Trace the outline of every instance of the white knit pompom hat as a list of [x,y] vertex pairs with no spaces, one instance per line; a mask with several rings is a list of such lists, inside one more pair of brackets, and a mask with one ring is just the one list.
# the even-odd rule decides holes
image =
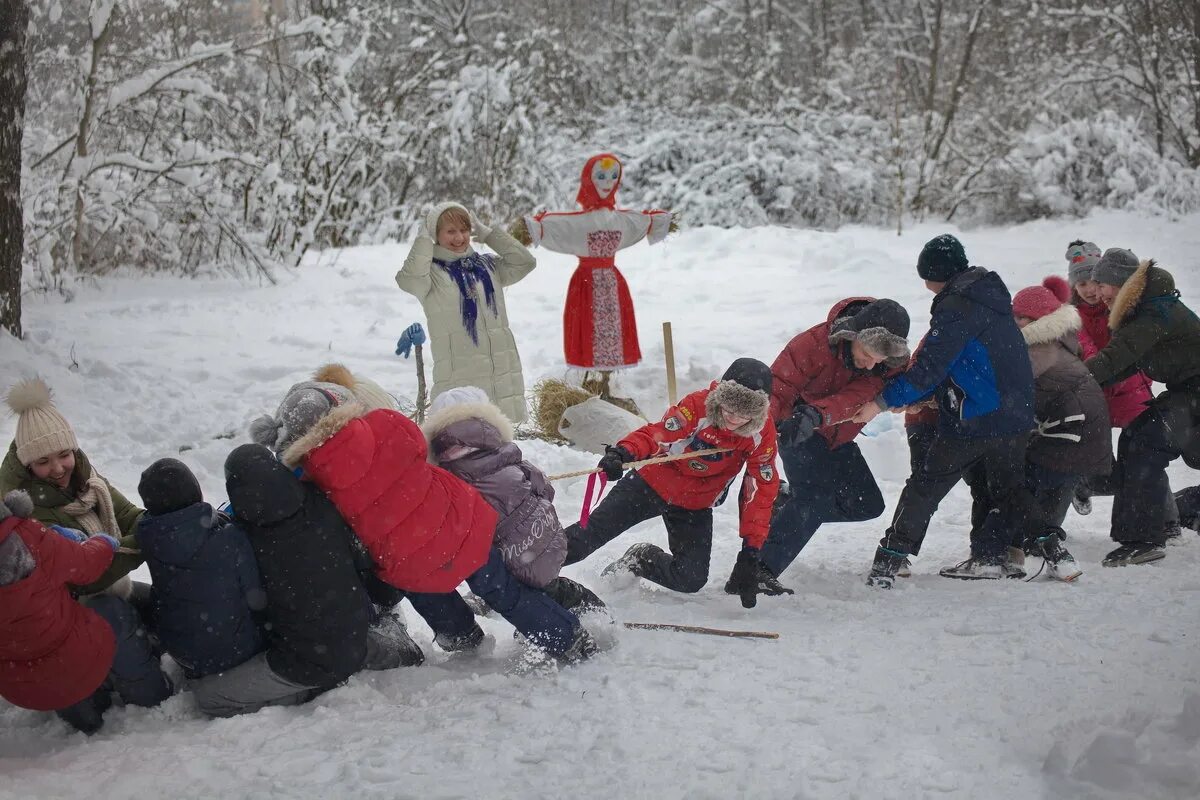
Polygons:
[[7,404],[18,417],[15,438],[18,459],[26,467],[36,460],[61,451],[78,449],[78,443],[70,425],[53,404],[50,387],[40,378],[36,377],[19,382],[10,389],[7,396]]

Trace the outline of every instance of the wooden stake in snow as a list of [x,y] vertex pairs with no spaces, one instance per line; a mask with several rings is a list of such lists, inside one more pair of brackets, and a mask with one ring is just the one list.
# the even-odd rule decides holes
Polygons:
[[750,631],[742,631],[696,626],[661,623],[647,623],[625,622],[623,626],[629,629],[662,630],[737,638],[755,638],[777,640],[780,634],[772,632]]
[[677,401],[677,389],[673,343],[672,326],[671,322],[665,321],[662,325],[666,366],[667,390],[669,406],[675,406]]
[[[691,451],[626,463],[624,469],[635,469],[649,465],[667,463],[721,453],[730,452],[731,448],[721,448],[696,451]],[[601,472],[600,467],[548,476],[548,480],[553,481],[585,476]]]
[[416,418],[417,424],[423,424],[425,420],[427,391],[424,365],[423,360],[423,348],[421,344],[414,344],[418,386]]

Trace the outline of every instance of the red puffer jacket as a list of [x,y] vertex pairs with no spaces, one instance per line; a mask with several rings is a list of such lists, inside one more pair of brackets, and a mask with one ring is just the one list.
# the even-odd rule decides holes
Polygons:
[[[39,711],[60,710],[79,702],[95,692],[110,672],[116,645],[113,630],[99,615],[79,604],[70,594],[67,585],[88,585],[98,579],[113,561],[113,550],[103,541],[95,538],[79,544],[64,539],[33,520],[9,516],[0,523],[0,543],[10,550],[23,547],[34,562],[33,572],[0,588],[0,695],[16,706]],[[21,541],[8,541],[11,535]]]
[[[662,420],[635,430],[618,443],[639,460],[661,455],[696,451],[696,458],[642,467],[638,473],[667,502],[683,508],[696,510],[711,507],[746,467],[739,498],[741,536],[751,547],[760,548],[767,537],[772,507],[780,488],[775,468],[776,431],[769,417],[758,433],[745,436],[710,424],[706,400],[716,386],[715,381],[709,388],[689,394],[667,411]],[[732,452],[707,455],[703,451],[729,448]]]
[[367,413],[365,407],[355,403],[334,409],[283,453],[283,463],[293,467],[302,463],[306,477],[323,489],[372,556],[380,579],[407,592],[449,593],[484,563],[492,546],[497,514],[477,490],[444,470],[427,462],[427,443],[420,428],[401,413],[384,408]]
[[[1124,428],[1146,410],[1146,405],[1153,397],[1150,379],[1140,372],[1120,382],[1103,387],[1103,392],[1108,405],[1111,424],[1115,427]],[[1083,351],[1082,356],[1085,361],[1107,346],[1111,338],[1111,332],[1108,326],[1109,309],[1102,304],[1090,305],[1078,300],[1076,306],[1084,325],[1077,335]]]
[[852,370],[843,359],[840,347],[831,347],[829,339],[833,324],[850,306],[871,303],[875,298],[858,297],[842,300],[831,309],[826,321],[795,336],[772,363],[773,385],[770,417],[777,423],[792,415],[796,402],[802,402],[815,408],[822,414],[823,422],[818,431],[833,449],[852,441],[864,425],[847,422],[864,404],[874,399],[883,390],[884,378],[875,372],[864,373]]

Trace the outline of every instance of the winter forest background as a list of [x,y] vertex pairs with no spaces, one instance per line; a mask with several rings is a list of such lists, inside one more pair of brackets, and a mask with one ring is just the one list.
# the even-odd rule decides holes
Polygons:
[[[1200,0],[589,0],[0,0],[6,45],[0,44],[1,93],[10,96],[27,79],[20,179],[25,291],[62,291],[120,268],[186,273],[228,271],[265,276],[297,264],[310,249],[374,243],[410,234],[422,206],[447,197],[472,202],[485,219],[505,220],[536,207],[570,207],[582,160],[597,149],[613,149],[628,162],[623,204],[676,209],[687,225],[787,225],[830,228],[849,223],[896,226],[910,220],[1009,223],[1050,215],[1081,215],[1098,206],[1177,216],[1200,208]],[[0,126],[0,149],[13,142],[11,126]]]

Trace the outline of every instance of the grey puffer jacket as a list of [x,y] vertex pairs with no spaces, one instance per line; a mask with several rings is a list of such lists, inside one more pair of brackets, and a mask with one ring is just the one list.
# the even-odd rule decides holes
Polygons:
[[553,505],[554,491],[542,471],[525,460],[519,447],[513,440],[512,425],[496,406],[486,403],[465,403],[444,408],[430,416],[423,427],[429,445],[430,460],[476,488],[499,515],[494,540],[508,569],[522,582],[540,588],[558,576],[566,556],[566,537]]
[[1113,466],[1111,426],[1106,400],[1100,387],[1080,358],[1081,348],[1076,335],[1082,324],[1075,306],[1064,304],[1058,310],[1027,325],[1021,331],[1028,345],[1035,381],[1035,411],[1037,425],[1027,450],[1027,459],[1046,468],[1075,475],[1107,475]]

